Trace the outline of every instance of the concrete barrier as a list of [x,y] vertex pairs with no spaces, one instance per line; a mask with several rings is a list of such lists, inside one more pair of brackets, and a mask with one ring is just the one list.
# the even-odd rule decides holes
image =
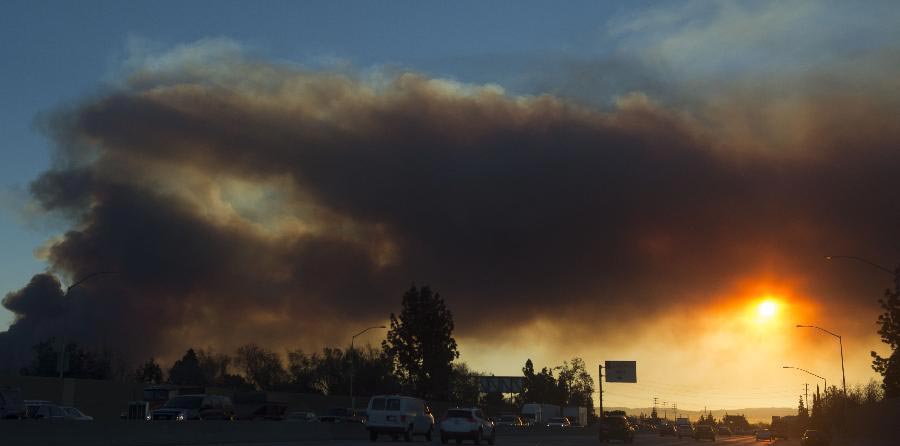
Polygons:
[[367,439],[364,426],[357,424],[305,423],[270,421],[212,421],[178,422],[104,421],[85,422],[38,420],[5,420],[0,423],[0,444],[11,446],[99,446],[192,445],[242,443],[322,441],[334,439]]

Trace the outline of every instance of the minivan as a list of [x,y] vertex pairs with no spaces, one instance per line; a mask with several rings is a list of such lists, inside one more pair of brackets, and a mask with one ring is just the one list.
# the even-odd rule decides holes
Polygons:
[[366,427],[369,432],[371,442],[376,440],[380,434],[386,434],[396,441],[402,434],[404,441],[411,441],[412,435],[423,435],[427,441],[431,441],[434,427],[434,419],[431,409],[424,400],[413,397],[394,395],[377,395],[370,399],[367,412],[368,416]]

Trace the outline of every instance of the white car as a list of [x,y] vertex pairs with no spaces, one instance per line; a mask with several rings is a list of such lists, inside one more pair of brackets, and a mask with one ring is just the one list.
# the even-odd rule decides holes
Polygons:
[[413,435],[423,435],[427,441],[431,441],[434,424],[434,418],[429,407],[425,401],[418,398],[395,395],[378,395],[372,397],[369,402],[367,411],[368,419],[366,425],[371,441],[376,441],[379,435],[384,434],[389,435],[394,441],[402,434],[404,441],[411,441]]
[[490,445],[494,445],[496,438],[496,432],[494,423],[486,419],[480,409],[474,408],[457,408],[453,409],[449,409],[442,419],[440,426],[440,437],[442,443],[446,443],[451,439],[455,439],[457,443],[465,439],[473,440],[475,444],[480,444],[482,439],[486,439]]
[[82,421],[92,421],[93,417],[86,415],[78,409],[74,407],[69,407],[65,406],[61,408],[66,414],[67,419],[71,420]]
[[767,429],[761,429],[756,432],[755,436],[755,440],[757,441],[761,441],[765,440],[769,441],[773,440],[773,432]]

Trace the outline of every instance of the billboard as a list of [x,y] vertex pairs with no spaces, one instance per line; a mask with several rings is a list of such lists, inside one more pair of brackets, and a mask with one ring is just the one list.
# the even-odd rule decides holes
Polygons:
[[486,393],[520,393],[523,387],[524,379],[523,377],[509,377],[487,376],[478,376],[480,391]]
[[637,383],[636,368],[636,361],[605,361],[606,377],[606,382],[627,383]]

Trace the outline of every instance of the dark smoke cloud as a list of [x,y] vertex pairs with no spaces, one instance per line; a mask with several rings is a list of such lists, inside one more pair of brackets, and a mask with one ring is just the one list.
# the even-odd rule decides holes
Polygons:
[[540,319],[578,328],[600,323],[599,331],[615,330],[619,322],[646,322],[678,305],[691,306],[728,292],[737,281],[759,276],[778,276],[802,284],[802,292],[836,308],[874,310],[878,289],[862,271],[825,264],[820,258],[828,253],[857,253],[885,259],[897,241],[900,139],[895,103],[879,98],[875,87],[848,96],[809,90],[792,99],[792,110],[774,123],[767,111],[747,112],[759,99],[745,89],[693,113],[657,105],[640,93],[622,98],[613,112],[601,112],[549,96],[513,97],[493,88],[480,88],[406,74],[389,79],[365,80],[241,59],[218,63],[199,71],[192,65],[161,72],[138,70],[125,86],[58,113],[49,121],[62,162],[32,183],[33,198],[48,212],[61,212],[73,221],[71,229],[47,248],[50,270],[73,280],[95,271],[120,271],[119,275],[89,281],[65,298],[56,279],[42,274],[2,301],[18,318],[0,338],[3,355],[20,363],[34,342],[59,334],[110,347],[131,360],[178,354],[190,345],[229,348],[251,341],[277,346],[342,345],[355,327],[385,320],[410,282],[427,283],[442,293],[456,316],[458,335],[478,339],[497,338]]

